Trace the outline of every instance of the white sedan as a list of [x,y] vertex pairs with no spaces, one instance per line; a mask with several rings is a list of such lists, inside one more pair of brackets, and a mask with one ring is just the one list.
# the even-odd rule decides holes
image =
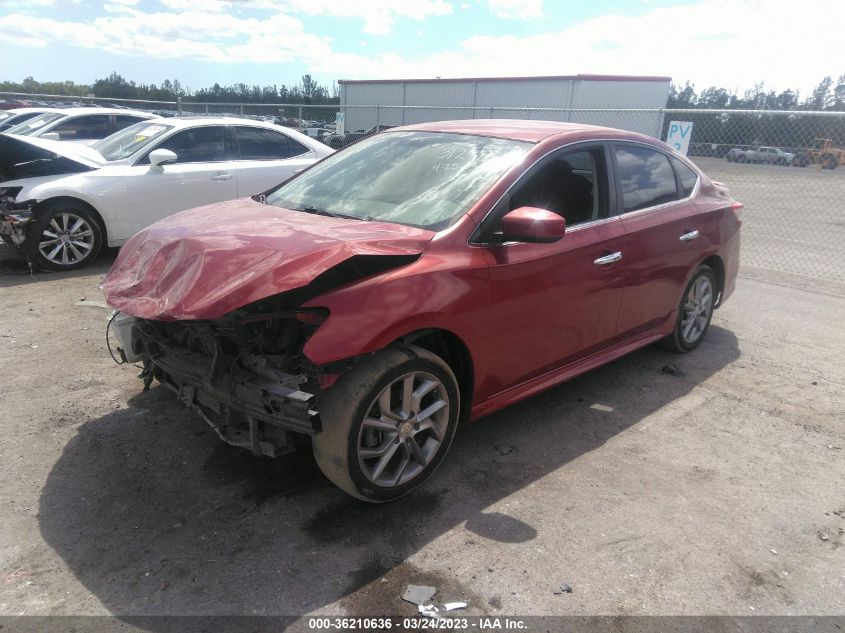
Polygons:
[[59,109],[51,109],[11,127],[4,129],[2,133],[22,136],[39,137],[45,139],[67,141],[90,145],[133,124],[144,120],[161,118],[156,115],[136,110],[96,107],[71,107]]
[[118,246],[136,232],[159,219],[185,209],[262,193],[296,174],[333,151],[322,143],[287,128],[246,119],[206,118],[157,119],[135,124],[89,147],[29,137],[0,135],[0,237],[17,246],[33,264],[44,269],[67,270],[89,265],[104,244]]

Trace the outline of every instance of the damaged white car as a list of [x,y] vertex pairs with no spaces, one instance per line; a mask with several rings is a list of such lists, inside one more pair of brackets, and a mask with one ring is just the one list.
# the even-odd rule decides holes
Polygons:
[[322,143],[289,129],[246,119],[207,118],[157,119],[135,124],[90,146],[20,136],[0,135],[0,238],[16,246],[32,265],[43,269],[68,270],[91,264],[103,246],[119,246],[138,231],[158,220],[184,209],[245,197],[266,191],[334,151]]

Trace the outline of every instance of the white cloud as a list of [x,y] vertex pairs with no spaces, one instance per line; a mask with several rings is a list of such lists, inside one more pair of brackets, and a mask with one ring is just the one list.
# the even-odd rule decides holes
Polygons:
[[248,6],[280,9],[308,15],[326,15],[345,18],[358,18],[364,20],[363,32],[374,35],[383,35],[390,32],[398,18],[408,18],[421,21],[433,16],[439,16],[451,14],[453,10],[452,4],[444,0],[252,0]]
[[[182,11],[216,13],[220,13],[230,10],[232,3],[225,0],[159,0],[159,2],[167,8],[178,11]],[[133,3],[132,0],[128,1]]]
[[[787,0],[702,0],[697,4],[653,9],[639,16],[607,15],[537,35],[497,37],[479,34],[433,55],[415,57],[411,41],[401,51],[376,55],[357,45],[359,38],[350,39],[353,50],[340,50],[330,38],[311,33],[290,9],[299,2],[304,15],[306,3],[315,12],[354,13],[361,18],[366,10],[382,11],[388,23],[400,16],[421,20],[448,5],[437,1],[345,0],[343,4],[323,0],[255,0],[276,5],[275,12],[248,10],[239,2],[228,13],[210,11],[204,2],[201,11],[143,11],[132,5],[126,13],[105,14],[92,21],[62,21],[18,12],[0,16],[0,39],[22,47],[42,47],[52,43],[128,56],[199,60],[216,63],[277,64],[296,61],[309,72],[335,78],[367,78],[554,75],[584,73],[669,75],[677,81],[692,80],[700,90],[712,84],[740,91],[762,81],[777,89],[800,87],[804,95],[825,75],[837,76],[843,72],[838,56],[820,54],[818,48],[795,47],[795,33],[813,33],[814,42],[838,41],[845,13],[845,3],[832,4],[823,0],[804,0],[799,11]],[[277,9],[282,3],[289,7],[287,12]]]
[[541,17],[543,13],[544,0],[488,0],[488,5],[491,11],[499,18],[512,19],[523,19]]

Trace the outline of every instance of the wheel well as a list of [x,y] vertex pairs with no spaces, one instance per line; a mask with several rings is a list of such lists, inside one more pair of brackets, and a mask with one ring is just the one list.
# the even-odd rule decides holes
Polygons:
[[725,279],[725,271],[722,259],[717,255],[712,255],[701,262],[701,265],[707,265],[715,272],[717,279],[719,301],[717,307],[721,302],[721,296],[724,289]]
[[457,378],[461,400],[460,420],[468,420],[472,406],[472,398],[474,386],[474,373],[472,359],[468,349],[462,340],[457,336],[449,331],[436,329],[428,329],[412,333],[401,338],[401,342],[410,343],[434,353],[446,362]]
[[77,204],[85,208],[91,212],[98,223],[102,232],[103,238],[103,247],[107,246],[108,242],[107,228],[103,219],[99,213],[93,206],[82,200],[69,196],[56,196],[58,197],[49,198],[39,202],[36,206],[34,210],[37,215],[41,209],[55,204],[68,203],[72,203]]

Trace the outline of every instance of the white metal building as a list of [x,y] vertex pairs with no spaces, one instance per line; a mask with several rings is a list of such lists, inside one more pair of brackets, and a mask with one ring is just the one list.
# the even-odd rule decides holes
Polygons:
[[660,112],[597,112],[588,110],[621,109],[642,109],[655,110],[666,107],[671,77],[576,75],[529,77],[489,78],[377,80],[339,80],[341,109],[344,113],[346,131],[366,129],[376,125],[401,125],[442,120],[482,118],[514,118],[581,122],[616,127],[653,135],[660,134],[661,118]]

